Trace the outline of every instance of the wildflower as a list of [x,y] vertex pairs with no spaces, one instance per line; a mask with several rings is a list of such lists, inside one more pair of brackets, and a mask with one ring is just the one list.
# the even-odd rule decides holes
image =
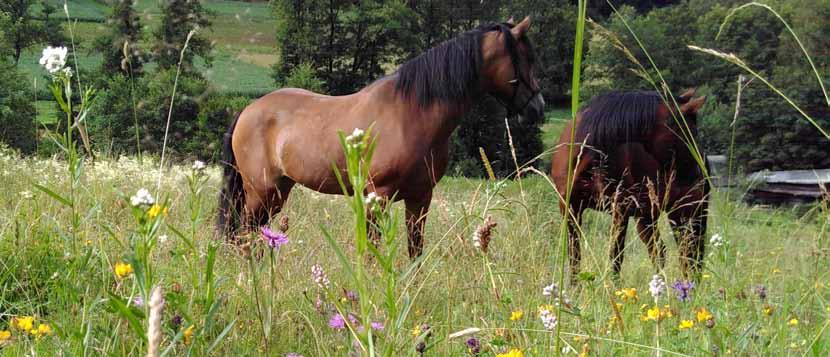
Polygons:
[[616,291],[615,294],[616,295],[624,301],[626,302],[635,303],[638,301],[638,297],[637,290],[636,288],[623,288],[623,289]]
[[693,327],[694,327],[694,321],[692,320],[687,320],[683,319],[685,320],[681,320],[679,324],[678,329],[682,330],[689,329]]
[[320,288],[326,289],[330,286],[330,282],[323,269],[320,264],[316,264],[311,267],[312,277],[314,281]]
[[776,267],[777,268],[773,268],[772,273],[776,274],[781,273],[781,270],[780,269]]
[[301,355],[296,353],[290,352],[285,355],[285,357],[304,357]]
[[371,322],[370,324],[370,328],[376,331],[380,331],[384,330],[385,326],[383,322]]
[[49,46],[42,50],[42,56],[39,61],[40,65],[42,65],[50,74],[54,74],[64,68],[68,51],[66,47],[55,47]]
[[773,307],[769,305],[765,305],[763,309],[763,313],[767,316],[771,316],[774,311],[774,309]]
[[12,319],[12,326],[19,330],[25,331],[27,332],[32,330],[34,326],[34,317],[30,316],[23,316],[21,317],[16,317]]
[[722,236],[721,235],[716,233],[717,234],[712,235],[712,236],[709,243],[714,247],[719,247],[725,244],[725,242]]
[[28,199],[26,200],[33,198],[33,194],[31,191],[25,190],[23,191],[22,191],[18,194],[24,199]]
[[380,197],[374,192],[369,192],[366,196],[364,200],[365,206],[366,204],[367,209],[372,210],[380,204]]
[[71,78],[73,74],[73,72],[71,68],[69,67],[67,67],[63,69],[62,72],[67,78]]
[[148,209],[147,214],[149,218],[153,219],[162,214],[166,215],[168,213],[169,209],[158,204],[154,204]]
[[289,217],[285,215],[284,215],[280,217],[279,222],[279,229],[283,232],[287,232],[287,231],[289,228]]
[[175,330],[177,330],[181,325],[183,321],[183,319],[181,315],[177,314],[173,316],[170,323],[171,323],[171,327]]
[[710,320],[714,318],[712,314],[704,307],[701,307],[696,310],[696,317],[699,323],[700,322],[704,322]]
[[543,296],[548,296],[556,298],[556,306],[559,306],[559,301],[561,301],[567,306],[571,306],[571,301],[564,291],[561,291],[556,283],[553,283],[544,287],[542,293]]
[[663,280],[662,276],[658,275],[654,275],[652,279],[649,284],[649,291],[652,296],[656,299],[664,293],[666,289],[666,285],[664,280]]
[[641,320],[644,321],[658,321],[661,319],[660,308],[657,306],[652,307],[654,308],[649,308],[644,316],[641,316]]
[[193,162],[192,169],[194,171],[199,172],[203,171],[206,167],[206,165],[203,161],[197,160],[196,160]]
[[702,279],[710,279],[711,277],[711,275],[706,273],[705,273],[703,274],[702,275]]
[[140,308],[141,307],[144,305],[144,302],[141,296],[135,296],[132,300],[133,305]]
[[115,264],[114,271],[115,274],[118,279],[122,279],[132,274],[134,270],[131,265],[132,264],[119,262]]
[[355,128],[351,134],[345,138],[346,146],[353,149],[360,149],[363,144],[363,140],[365,132],[361,129]]
[[345,320],[341,314],[340,313],[336,313],[330,318],[328,323],[330,328],[337,330],[342,330],[346,328],[346,324]]
[[476,356],[480,353],[481,345],[480,341],[474,337],[471,337],[466,341],[466,345],[468,349],[468,350],[472,355]]
[[497,354],[497,357],[523,357],[523,352],[519,349],[515,349],[515,348],[505,353]]
[[166,235],[162,235],[158,236],[158,241],[160,244],[164,244],[168,240],[168,236]]
[[193,333],[194,333],[195,325],[191,325],[183,332],[184,342],[185,345],[189,345],[192,341]]
[[32,328],[29,332],[34,336],[38,338],[43,336],[50,335],[52,334],[52,330],[50,326],[47,324],[42,323],[38,325],[37,329]]
[[510,318],[511,321],[517,321],[523,318],[523,311],[521,310],[515,310],[513,311],[512,312]]
[[672,287],[675,291],[679,300],[686,302],[689,298],[689,294],[694,287],[694,283],[691,281],[677,281],[672,284]]
[[757,285],[754,290],[755,292],[761,300],[765,300],[767,296],[767,288],[763,285]]
[[793,317],[787,323],[788,326],[797,326],[799,324],[799,320],[797,318]]
[[345,292],[345,298],[347,301],[356,302],[359,300],[357,292],[348,290],[346,291]]
[[11,340],[11,332],[7,330],[0,330],[0,346],[1,346],[7,341]]
[[136,207],[144,205],[149,206],[154,204],[155,200],[147,189],[142,188],[137,191],[135,195],[130,198],[131,205]]
[[545,329],[550,330],[554,330],[558,323],[558,321],[554,309],[553,305],[544,305],[539,307],[539,316],[542,323]]
[[269,246],[274,249],[277,249],[288,242],[288,239],[285,233],[279,231],[275,232],[271,230],[268,227],[264,226],[261,229],[262,234],[266,241]]
[[487,253],[492,233],[492,229],[496,227],[497,223],[492,220],[492,217],[488,216],[485,220],[482,225],[477,228],[473,235],[472,239],[474,247],[479,248],[485,253]]

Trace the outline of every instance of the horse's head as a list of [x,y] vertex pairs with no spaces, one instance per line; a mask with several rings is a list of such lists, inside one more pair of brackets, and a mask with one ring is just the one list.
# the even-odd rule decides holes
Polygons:
[[540,92],[540,86],[534,72],[535,58],[532,44],[526,35],[531,25],[531,18],[527,17],[522,21],[514,26],[512,19],[496,28],[500,31],[490,31],[483,37],[481,46],[482,60],[482,84],[484,89],[503,103],[512,114],[519,114],[525,120],[536,122],[544,117],[544,101]]
[[[677,103],[682,114],[682,119],[680,116],[676,116],[677,120],[684,120],[690,131],[693,136],[697,136],[698,126],[697,114],[704,104],[706,100],[706,96],[695,96],[696,92],[696,88],[692,88],[686,90],[677,97]],[[683,126],[683,122],[676,122],[676,125]]]

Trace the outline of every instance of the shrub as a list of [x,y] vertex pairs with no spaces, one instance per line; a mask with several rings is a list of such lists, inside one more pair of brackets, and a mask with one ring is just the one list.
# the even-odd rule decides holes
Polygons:
[[0,141],[24,153],[33,153],[37,146],[37,130],[35,112],[31,96],[26,89],[25,82],[12,66],[0,71]]

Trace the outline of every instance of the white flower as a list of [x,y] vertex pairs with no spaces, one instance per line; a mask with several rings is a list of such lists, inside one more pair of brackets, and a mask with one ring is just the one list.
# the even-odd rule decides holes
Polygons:
[[655,274],[649,284],[649,291],[655,299],[662,295],[666,291],[666,286],[665,282],[662,277],[662,276]]
[[716,233],[710,239],[710,244],[714,247],[719,247],[725,244],[726,243],[722,236],[721,235]]
[[166,235],[160,235],[158,238],[158,242],[161,244],[163,244],[168,240],[168,236]]
[[73,73],[72,69],[69,67],[67,67],[62,70],[62,71],[67,78],[71,78],[73,74]]
[[555,305],[559,306],[560,299],[566,306],[571,306],[571,301],[565,292],[560,290],[556,283],[553,283],[544,287],[542,292],[543,296],[547,296],[555,298]]
[[361,129],[355,128],[350,135],[346,137],[345,141],[348,146],[354,148],[358,148],[362,145],[365,132]]
[[192,169],[195,171],[201,171],[205,169],[206,168],[206,164],[202,161],[198,160],[195,160],[193,164]]
[[543,325],[546,330],[554,330],[558,322],[555,312],[544,308],[540,308],[539,313],[540,319]]
[[371,192],[366,195],[366,196],[364,200],[366,207],[371,210],[372,209],[377,205],[380,203],[380,198],[375,192]]
[[137,191],[135,195],[130,198],[131,206],[151,205],[155,203],[155,200],[147,189],[142,188]]
[[43,50],[42,55],[39,62],[51,75],[63,69],[65,65],[68,51],[66,47],[55,47],[49,46]]
[[19,193],[21,197],[25,199],[29,199],[33,198],[33,193],[27,190],[24,190]]

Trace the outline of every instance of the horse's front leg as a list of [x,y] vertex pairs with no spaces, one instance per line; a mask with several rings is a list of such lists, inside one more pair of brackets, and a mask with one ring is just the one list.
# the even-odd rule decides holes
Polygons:
[[424,229],[432,195],[431,190],[429,193],[421,197],[414,199],[411,198],[405,199],[406,213],[406,222],[408,234],[408,250],[410,258],[413,260],[421,256],[423,249],[423,237]]

